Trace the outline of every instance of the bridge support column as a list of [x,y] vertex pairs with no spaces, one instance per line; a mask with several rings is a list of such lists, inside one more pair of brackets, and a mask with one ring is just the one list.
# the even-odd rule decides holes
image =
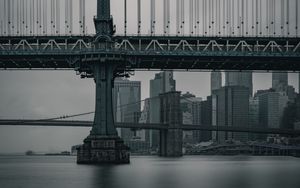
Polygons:
[[169,129],[163,130],[160,131],[160,140],[159,155],[165,157],[178,157],[182,156],[182,139],[183,133],[181,129],[176,129],[182,122],[182,114],[180,108],[180,92],[167,92],[169,93],[161,94],[160,97],[160,107],[161,111],[160,115],[161,123],[166,124],[168,124]]
[[96,85],[96,105],[95,110],[94,123],[91,131],[89,136],[84,140],[84,144],[78,148],[77,157],[77,163],[82,164],[91,164],[114,163],[129,163],[129,148],[125,146],[122,139],[118,137],[116,129],[114,125],[113,113],[112,104],[112,89],[114,82],[114,75],[115,65],[108,63],[100,63],[95,65],[93,69],[94,73],[94,77]]

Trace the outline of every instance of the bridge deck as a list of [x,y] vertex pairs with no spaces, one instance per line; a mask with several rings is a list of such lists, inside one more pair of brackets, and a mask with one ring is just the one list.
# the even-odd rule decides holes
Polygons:
[[104,60],[119,63],[120,67],[128,69],[179,69],[183,70],[192,69],[236,70],[281,70],[300,71],[300,38],[262,37],[205,37],[171,36],[113,36],[113,43],[105,43],[100,47],[98,43],[94,43],[95,39],[94,36],[10,36],[0,37],[0,69],[75,69],[84,72],[89,66],[87,65]]
[[[176,129],[180,129],[188,131],[192,130],[209,131],[214,131],[237,132],[249,132],[253,133],[272,134],[278,134],[289,135],[300,136],[300,130],[284,129],[267,128],[253,127],[250,128],[246,127],[230,127],[220,126],[198,125],[191,125],[183,124],[177,127],[168,127],[168,125],[160,124],[159,123],[153,124],[149,123],[145,124],[141,123],[115,123],[115,126],[118,128],[145,129],[154,129],[159,130]],[[0,125],[19,126],[46,126],[69,127],[91,127],[94,123],[91,121],[77,121],[55,120],[21,120],[5,119],[0,120]]]

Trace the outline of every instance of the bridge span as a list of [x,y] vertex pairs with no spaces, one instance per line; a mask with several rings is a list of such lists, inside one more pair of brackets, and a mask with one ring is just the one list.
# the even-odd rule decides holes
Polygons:
[[[272,134],[278,134],[294,136],[300,136],[300,130],[284,129],[269,128],[253,127],[234,127],[218,126],[200,125],[186,124],[182,124],[177,127],[168,126],[168,124],[154,123],[124,123],[116,122],[115,125],[116,128],[144,129],[165,130],[179,129],[185,131],[195,130],[204,131],[213,131],[236,132],[247,132],[251,133]],[[57,127],[93,127],[93,121],[66,120],[45,120],[23,119],[0,119],[0,125],[5,126],[3,125],[12,126],[39,126],[44,127],[42,126]]]

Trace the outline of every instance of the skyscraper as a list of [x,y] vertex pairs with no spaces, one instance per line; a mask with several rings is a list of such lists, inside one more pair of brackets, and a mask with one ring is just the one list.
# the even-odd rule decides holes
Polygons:
[[280,91],[278,92],[285,91],[286,91],[286,89],[288,85],[288,73],[286,72],[273,72],[272,75],[272,88],[276,91]]
[[[242,86],[225,86],[218,90],[215,90],[213,96],[213,102],[212,100],[213,106],[213,117],[212,124],[215,126],[221,126],[244,127],[248,127],[249,109],[249,88]],[[223,144],[227,140],[232,139],[242,141],[248,141],[248,134],[246,133],[217,132],[214,139]]]
[[249,96],[252,96],[253,92],[253,85],[252,76],[252,72],[225,72],[225,86],[243,86],[248,88],[249,90]]
[[283,92],[277,92],[273,90],[266,90],[268,91],[261,92],[257,95],[259,100],[259,122],[261,127],[275,128],[279,128],[284,109],[286,107],[288,100],[288,96]]
[[[141,82],[139,81],[131,81],[127,79],[117,78],[114,83],[113,94],[113,102],[114,118],[116,122],[138,122],[140,114],[140,110],[141,90]],[[119,134],[125,141],[130,139],[134,136],[134,132],[129,129],[118,129]]]
[[222,74],[221,72],[217,72],[213,71],[212,73],[211,71],[211,93],[215,90],[220,89],[222,86]]
[[[159,94],[165,93],[171,91],[176,91],[176,82],[173,78],[173,72],[171,71],[166,71],[155,74],[155,78],[152,80],[150,80],[150,123],[159,123],[160,121],[160,103]],[[150,133],[150,142],[151,146],[153,149],[157,149],[159,145],[159,132],[155,130],[151,130]]]
[[[180,102],[181,104],[181,108],[183,124],[188,124],[201,125],[201,104],[202,98],[196,96],[188,92],[184,94],[182,94]],[[196,139],[197,132],[200,132],[198,131],[184,131],[183,134],[183,141],[186,142],[191,143],[195,143],[199,142],[199,139]]]

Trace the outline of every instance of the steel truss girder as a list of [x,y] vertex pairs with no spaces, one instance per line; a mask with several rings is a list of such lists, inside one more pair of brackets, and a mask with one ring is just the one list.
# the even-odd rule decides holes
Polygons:
[[39,68],[46,69],[74,69],[79,70],[88,69],[88,65],[105,60],[119,62],[119,65],[129,69],[212,69],[251,70],[300,70],[300,40],[297,38],[227,38],[209,37],[205,38],[201,37],[168,37],[164,36],[158,37],[136,36],[115,36],[113,39],[114,42],[100,45],[94,42],[93,36],[65,36],[31,37],[0,37],[0,68],[29,69]]

